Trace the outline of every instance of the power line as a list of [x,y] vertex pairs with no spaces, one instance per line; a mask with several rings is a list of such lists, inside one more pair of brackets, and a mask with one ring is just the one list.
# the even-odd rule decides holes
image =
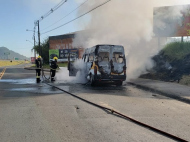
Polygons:
[[62,1],[55,6],[55,7],[50,9],[50,11],[49,11],[38,19],[38,20],[35,21],[35,26],[38,24],[36,23],[41,21],[52,13],[56,10],[66,2],[68,1],[66,0],[62,0]]
[[55,22],[49,26],[45,28],[42,30],[40,31],[42,31],[54,25],[59,22],[65,18],[78,9],[88,1],[89,0],[87,0],[84,2],[76,8],[63,17],[59,20]]
[[[34,32],[33,36],[34,40],[34,45],[35,43],[35,29],[37,25],[38,27],[38,39],[39,49],[40,47],[40,33],[39,22],[41,21],[52,13],[56,10],[66,2],[67,2],[67,0],[63,0],[48,12],[44,15],[43,16],[42,15],[40,19],[35,21],[34,24]],[[40,52],[41,50],[40,54],[42,55],[42,46],[41,48]]]
[[40,34],[44,34],[52,31],[57,29],[70,23],[84,16],[89,13],[102,6],[111,1],[112,0],[109,0],[99,5],[85,13],[79,16],[78,17],[71,20],[53,29],[45,32],[43,33]]

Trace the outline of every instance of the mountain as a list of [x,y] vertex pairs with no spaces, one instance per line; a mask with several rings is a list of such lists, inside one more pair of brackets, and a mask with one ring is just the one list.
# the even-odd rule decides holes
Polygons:
[[0,60],[3,59],[9,59],[14,60],[12,59],[22,60],[26,60],[24,59],[29,60],[29,58],[25,56],[21,55],[20,54],[8,49],[9,48],[4,47],[0,47]]

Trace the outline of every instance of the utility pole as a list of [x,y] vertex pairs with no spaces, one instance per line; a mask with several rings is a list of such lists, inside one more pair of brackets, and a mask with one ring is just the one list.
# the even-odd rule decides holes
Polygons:
[[38,23],[38,35],[39,47],[39,55],[42,56],[42,48],[40,46],[40,33],[39,24],[39,20],[37,21]]
[[[36,52],[34,48],[34,57],[36,58]],[[35,41],[36,43],[35,38],[35,34],[34,37],[34,46],[35,48]]]

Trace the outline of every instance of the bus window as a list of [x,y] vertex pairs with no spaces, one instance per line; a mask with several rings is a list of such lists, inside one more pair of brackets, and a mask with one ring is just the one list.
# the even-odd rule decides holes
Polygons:
[[113,62],[119,63],[123,63],[124,59],[123,58],[123,54],[120,52],[114,52],[113,55],[113,59],[112,57]]
[[89,62],[93,62],[94,61],[94,57],[92,53],[89,57]]
[[85,62],[88,62],[89,60],[89,55],[86,54],[85,58]]
[[109,62],[109,52],[99,52],[98,60],[99,62],[104,61],[105,62]]
[[86,55],[87,54],[84,54],[83,56],[83,60],[85,63]]

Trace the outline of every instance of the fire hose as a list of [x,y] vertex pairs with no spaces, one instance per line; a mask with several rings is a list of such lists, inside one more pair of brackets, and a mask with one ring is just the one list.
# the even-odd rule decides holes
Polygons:
[[157,133],[165,136],[171,139],[182,142],[188,142],[188,141],[183,139],[179,137],[164,131],[158,129],[154,127],[141,122],[130,117],[126,115],[112,109],[102,106],[87,100],[83,98],[73,94],[62,89],[58,87],[48,83],[45,83],[48,85],[53,87],[66,93],[76,98],[85,102],[101,109],[111,112],[111,114],[116,114],[116,115],[131,121],[132,122],[139,125],[151,130]]
[[[50,70],[46,69],[42,68],[44,67],[40,68],[31,68],[27,67],[29,68],[25,67],[24,69],[28,70],[32,70],[41,69],[42,73],[42,76],[43,80],[49,80],[51,77],[51,68]],[[44,72],[50,72],[50,74],[48,78],[46,77]]]
[[46,77],[44,72],[44,68],[42,66],[42,76],[43,80],[49,80],[51,77],[51,71],[50,69],[50,74],[48,78]]
[[[116,114],[116,115],[131,121],[132,122],[139,125],[149,129],[160,134],[165,136],[171,139],[178,141],[184,142],[188,142],[188,141],[174,135],[164,131],[158,129],[154,127],[141,122],[130,117],[126,115],[114,110],[97,104],[87,100],[83,98],[66,91],[58,87],[51,84],[44,82],[48,85],[51,86],[68,94],[74,97],[87,103],[104,110],[111,112],[111,114]],[[51,76],[51,71],[49,70],[45,70],[42,66],[41,70],[42,68],[42,75],[44,79],[45,77],[45,81],[49,80]],[[49,78],[46,77],[44,71],[50,72],[50,74]],[[26,69],[31,70],[35,70],[38,68],[24,68]]]

